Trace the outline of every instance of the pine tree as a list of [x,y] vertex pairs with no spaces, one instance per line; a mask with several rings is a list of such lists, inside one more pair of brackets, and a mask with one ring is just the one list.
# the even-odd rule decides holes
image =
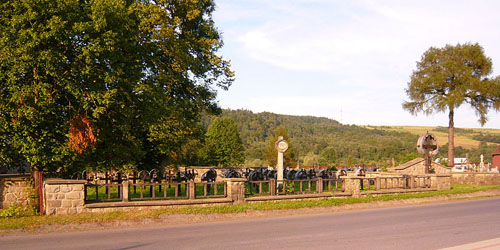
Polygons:
[[422,112],[427,115],[437,112],[444,112],[448,111],[449,122],[448,131],[448,166],[453,166],[454,152],[454,111],[465,103],[469,103],[479,117],[479,121],[482,126],[486,123],[488,110],[492,108],[497,110],[500,109],[500,82],[498,76],[494,81],[489,77],[492,72],[492,64],[491,59],[485,56],[483,49],[479,44],[471,44],[467,43],[462,45],[458,44],[455,46],[447,45],[443,48],[436,48],[432,47],[424,53],[421,59],[417,64],[417,68],[413,73],[406,92],[410,100],[403,103],[403,108],[415,115],[420,112]]

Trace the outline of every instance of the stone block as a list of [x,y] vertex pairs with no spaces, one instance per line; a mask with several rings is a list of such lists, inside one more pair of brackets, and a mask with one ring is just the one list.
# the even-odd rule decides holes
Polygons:
[[55,199],[60,200],[62,200],[66,198],[66,195],[63,193],[55,193],[57,194],[53,194],[55,195]]
[[45,190],[46,188],[46,192],[51,193],[56,193],[60,192],[60,186],[58,185],[46,185]]
[[64,208],[71,208],[72,206],[72,201],[70,200],[62,200],[61,203],[61,207]]
[[7,193],[6,195],[5,193],[4,200],[5,201],[10,203],[13,202],[17,200],[17,196],[16,198],[15,194],[11,193]]
[[71,192],[66,194],[66,198],[68,199],[77,200],[82,198],[82,195],[80,195],[84,192],[73,191]]
[[67,214],[68,212],[68,208],[56,208],[56,214]]
[[61,207],[61,200],[47,200],[47,206],[50,207],[55,207],[53,208]]
[[76,185],[71,185],[72,187],[72,191],[83,191],[84,189],[84,185],[82,184],[74,184]]
[[56,208],[51,208],[49,207],[48,209],[47,207],[45,211],[47,215],[55,215],[56,213]]
[[61,192],[67,193],[71,191],[70,185],[66,184],[62,184],[60,185],[61,187]]
[[77,213],[77,209],[75,208],[68,208],[67,213],[70,214],[76,214]]
[[72,207],[76,207],[75,208],[79,207],[84,206],[84,202],[81,198],[80,200],[73,200],[71,201],[72,205]]

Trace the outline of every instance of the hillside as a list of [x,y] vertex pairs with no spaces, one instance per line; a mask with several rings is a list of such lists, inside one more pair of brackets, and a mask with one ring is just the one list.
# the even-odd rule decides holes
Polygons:
[[[455,128],[455,145],[462,147],[466,149],[473,149],[478,148],[482,141],[490,144],[498,145],[500,142],[500,129],[487,129],[475,128],[469,129],[459,128]],[[446,144],[448,141],[448,127],[436,127],[414,126],[365,126],[365,128],[374,128],[387,131],[406,132],[417,135],[421,135],[426,133],[428,131],[436,136],[439,144],[442,145]]]
[[[264,151],[274,134],[275,129],[280,125],[286,128],[291,141],[297,152],[299,164],[307,166],[316,165],[374,164],[389,165],[393,157],[398,164],[419,156],[415,148],[418,137],[428,131],[436,135],[440,145],[440,153],[437,157],[446,157],[447,151],[447,128],[437,127],[397,126],[366,126],[344,125],[332,119],[320,117],[283,115],[266,112],[256,113],[246,110],[223,110],[221,117],[229,117],[237,123],[239,132],[246,149],[246,166],[268,166],[264,158]],[[472,161],[479,161],[479,155],[484,153],[486,161],[491,158],[491,153],[500,141],[500,130],[490,129],[465,129],[457,128],[455,137],[457,157],[465,157],[465,153],[469,153]],[[207,128],[215,117],[205,117],[203,123]]]

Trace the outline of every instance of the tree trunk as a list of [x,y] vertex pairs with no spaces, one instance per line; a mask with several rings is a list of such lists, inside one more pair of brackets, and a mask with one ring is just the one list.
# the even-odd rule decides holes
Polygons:
[[454,111],[451,107],[449,113],[449,118],[448,137],[448,144],[449,142],[448,149],[448,165],[449,167],[453,167],[454,165]]

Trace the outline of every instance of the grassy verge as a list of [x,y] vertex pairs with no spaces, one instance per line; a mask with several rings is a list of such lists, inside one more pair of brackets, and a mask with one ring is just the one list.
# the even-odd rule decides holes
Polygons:
[[85,213],[74,215],[38,216],[0,218],[0,230],[4,231],[18,229],[29,230],[48,225],[56,225],[88,223],[105,223],[120,220],[136,220],[150,218],[154,219],[164,214],[202,214],[225,213],[240,213],[249,210],[269,210],[292,209],[315,207],[326,207],[337,206],[347,204],[364,203],[376,201],[383,201],[430,197],[444,195],[450,195],[471,193],[493,189],[500,189],[500,185],[488,186],[453,185],[451,190],[433,191],[429,192],[415,193],[396,194],[376,196],[368,196],[357,198],[334,199],[329,198],[314,200],[269,202],[246,204],[205,207],[198,206],[179,208],[172,208],[153,210],[136,211],[132,212],[120,211],[93,214]]

